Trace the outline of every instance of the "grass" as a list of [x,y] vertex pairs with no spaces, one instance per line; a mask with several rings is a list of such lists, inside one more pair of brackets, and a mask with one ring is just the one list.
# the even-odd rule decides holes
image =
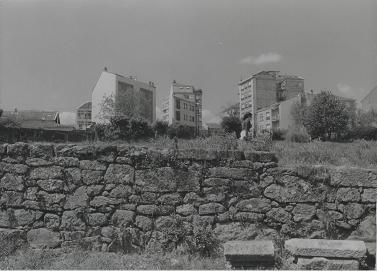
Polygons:
[[275,141],[273,144],[272,150],[276,153],[279,161],[279,165],[286,166],[298,165],[302,164],[317,165],[349,166],[368,168],[377,168],[377,141],[371,141],[359,140],[348,143],[326,142],[315,141],[307,143],[298,143],[283,141]]
[[163,254],[153,254],[149,253],[139,254],[125,254],[107,253],[99,252],[75,251],[68,253],[64,253],[61,249],[49,250],[36,250],[29,249],[17,251],[14,255],[6,257],[0,258],[0,270],[19,269],[42,269],[61,270],[59,269],[70,270],[74,269],[81,270],[98,270],[105,269],[110,270],[131,269],[135,270],[185,269],[199,270],[208,269],[226,269],[225,261],[222,257],[212,258],[205,258],[197,256],[183,255],[175,252]]

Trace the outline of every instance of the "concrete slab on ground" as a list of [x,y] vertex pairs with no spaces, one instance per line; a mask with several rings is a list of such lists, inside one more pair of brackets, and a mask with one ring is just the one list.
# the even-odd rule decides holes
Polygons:
[[318,257],[336,258],[351,259],[358,259],[366,255],[366,247],[364,241],[350,240],[335,240],[313,239],[291,239],[286,241],[285,242],[285,248],[289,251],[295,256]]

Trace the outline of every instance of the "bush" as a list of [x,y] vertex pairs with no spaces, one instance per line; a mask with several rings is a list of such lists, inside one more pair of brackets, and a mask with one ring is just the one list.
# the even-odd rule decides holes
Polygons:
[[305,143],[310,142],[310,136],[306,131],[305,129],[292,129],[288,131],[285,138],[286,140],[292,142]]
[[109,123],[103,124],[95,124],[94,129],[95,129],[97,138],[103,140],[127,140],[144,138],[153,137],[153,131],[151,127],[145,119],[139,118],[115,117],[111,118]]
[[163,135],[167,135],[169,125],[167,124],[169,123],[164,121],[158,120],[154,122],[152,126],[154,133],[159,136]]
[[188,248],[188,252],[191,254],[199,254],[200,256],[207,257],[215,256],[219,254],[220,242],[214,234],[211,226],[203,223],[194,223],[192,236],[189,236],[186,241]]
[[356,139],[373,140],[377,140],[377,128],[372,126],[358,126],[351,130],[345,137],[347,139]]
[[176,125],[172,125],[168,127],[167,133],[170,139],[176,137],[186,139],[194,138],[195,136],[195,128],[193,127],[185,126],[181,125],[177,126]]
[[222,127],[226,133],[236,133],[236,137],[239,138],[242,130],[242,125],[241,121],[238,117],[234,116],[230,116],[230,117],[227,116],[223,118],[221,124]]
[[274,131],[273,131],[272,135],[272,139],[275,140],[284,140],[287,133],[287,131],[285,130],[278,129]]

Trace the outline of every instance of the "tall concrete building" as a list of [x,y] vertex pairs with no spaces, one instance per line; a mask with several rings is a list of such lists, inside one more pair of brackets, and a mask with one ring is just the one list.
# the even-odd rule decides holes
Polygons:
[[299,94],[304,92],[304,79],[298,76],[292,75],[280,75],[278,71],[262,71],[246,79],[242,80],[238,83],[239,91],[240,119],[246,114],[251,112],[252,118],[251,122],[253,131],[256,132],[258,127],[255,125],[257,122],[257,110],[271,105],[275,103],[291,99]]
[[[127,77],[117,74],[108,72],[106,68],[101,74],[92,92],[92,113],[91,118],[93,122],[100,123],[106,122],[114,115],[132,115],[141,116],[151,123],[155,121],[156,117],[156,88],[153,82],[146,83],[139,81],[132,77]],[[114,110],[103,110],[103,103],[104,99],[109,98],[111,96]]]
[[180,84],[173,80],[168,98],[163,102],[162,107],[162,119],[167,122],[171,125],[180,125],[193,127],[197,136],[202,128],[202,89],[195,89],[193,85]]

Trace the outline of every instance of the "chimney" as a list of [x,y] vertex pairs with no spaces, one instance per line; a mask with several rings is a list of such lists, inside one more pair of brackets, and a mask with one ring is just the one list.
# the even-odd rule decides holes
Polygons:
[[106,66],[104,67],[104,71],[106,71],[107,73],[108,70]]
[[173,84],[176,84],[176,80],[173,80]]

